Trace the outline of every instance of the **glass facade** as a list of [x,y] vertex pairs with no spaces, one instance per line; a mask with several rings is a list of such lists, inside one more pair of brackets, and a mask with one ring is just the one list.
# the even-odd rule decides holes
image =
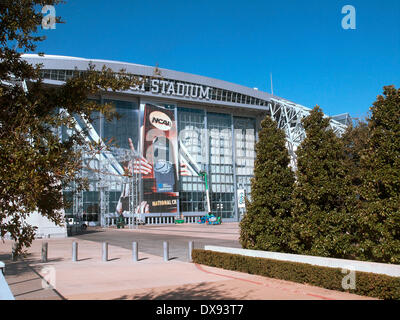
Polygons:
[[211,209],[214,214],[223,218],[234,218],[235,213],[234,211],[235,203],[234,184],[232,136],[232,116],[227,114],[207,113],[207,122],[209,146],[209,166]]
[[[110,100],[105,100],[102,102],[112,104],[118,114],[118,118],[107,121],[102,115],[97,112],[92,113],[90,124],[84,122],[79,116],[75,116],[78,126],[82,129],[86,129],[88,133],[87,140],[97,142],[101,140],[111,146],[110,152],[105,156],[95,156],[92,154],[83,154],[81,176],[87,178],[88,186],[88,190],[80,191],[74,191],[74,185],[64,191],[65,200],[72,201],[73,205],[65,209],[66,215],[80,215],[83,220],[96,223],[100,222],[101,214],[115,214],[117,205],[126,180],[121,175],[124,169],[120,160],[121,151],[130,150],[129,138],[137,149],[138,143],[138,132],[139,110],[138,102],[132,101]],[[68,133],[64,128],[62,132],[64,137]]]
[[129,149],[129,137],[133,142],[136,147],[138,144],[138,134],[139,108],[138,103],[127,101],[108,100],[104,100],[104,103],[111,103],[115,108],[116,112],[120,115],[119,119],[115,118],[110,121],[103,120],[104,124],[103,134],[103,141],[108,141],[109,139],[113,139],[112,142],[118,147],[124,149]]
[[255,154],[255,120],[251,118],[234,117],[235,146],[235,155],[237,183],[237,187],[241,189],[245,189],[246,193],[250,194],[250,180],[253,175],[254,168]]
[[[256,138],[255,133],[256,123],[254,118],[234,117],[235,152],[235,162],[236,184],[236,189],[244,189],[246,195],[250,200],[251,182],[251,178],[253,177],[255,156],[255,146]],[[239,214],[239,215],[243,215],[243,208]]]
[[84,191],[83,196],[83,220],[92,221],[98,221],[100,212],[100,195],[99,191]]
[[[179,213],[193,215],[207,213],[207,201],[204,177],[200,176],[200,172],[206,172],[208,177],[211,212],[223,219],[236,220],[240,217],[236,204],[236,193],[238,189],[245,189],[248,197],[250,193],[250,180],[253,175],[255,152],[255,137],[256,119],[247,117],[239,117],[229,114],[210,112],[200,109],[163,104],[156,104],[167,109],[176,110],[178,135],[180,173],[179,178]],[[69,189],[64,191],[65,197],[73,201],[73,206],[65,209],[67,214],[75,214],[79,211],[83,216],[84,220],[102,223],[101,216],[115,217],[122,197],[127,197],[126,182],[121,176],[125,166],[120,156],[122,151],[131,149],[130,140],[137,151],[140,147],[140,123],[141,111],[139,101],[125,101],[114,99],[104,99],[103,103],[112,103],[120,117],[109,121],[97,113],[93,115],[91,125],[93,130],[89,131],[89,139],[96,141],[101,138],[105,142],[113,145],[109,154],[103,157],[84,159],[85,164],[81,174],[89,180],[89,190],[75,193]],[[109,172],[111,178],[104,180],[104,176],[98,172]],[[77,118],[79,125],[84,128],[86,124]],[[109,160],[111,164],[105,165],[104,159]]]
[[[183,108],[178,108],[178,131],[179,143],[184,146],[191,159],[187,160],[188,165],[195,166],[197,165],[201,171],[205,171],[207,162],[207,147],[205,132],[205,123],[206,118],[204,110],[189,109]],[[181,212],[206,212],[206,196],[204,179],[193,172],[191,176],[180,175],[180,208]],[[196,164],[190,163],[191,162],[195,162]]]
[[116,168],[110,164],[108,168],[102,168],[102,172],[110,172],[109,177],[102,175],[101,179],[106,179],[109,181],[102,181],[99,187],[103,189],[101,195],[98,199],[103,208],[98,208],[108,215],[115,216],[117,213],[117,208],[120,198],[122,192],[127,192],[126,186],[127,180],[111,174],[116,171],[122,175],[124,168],[124,159],[121,159],[121,153],[128,152],[130,148],[129,138],[132,142],[135,149],[139,147],[139,106],[138,101],[126,101],[106,99],[102,102],[112,104],[118,114],[118,118],[113,118],[110,122],[102,117],[100,132],[103,141],[112,145],[111,156],[116,160],[115,162],[120,163],[120,167]]

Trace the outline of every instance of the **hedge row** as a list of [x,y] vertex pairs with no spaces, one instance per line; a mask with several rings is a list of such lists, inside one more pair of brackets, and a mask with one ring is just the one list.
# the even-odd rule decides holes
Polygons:
[[343,290],[342,285],[342,280],[346,274],[342,274],[342,269],[316,266],[308,264],[275,260],[264,258],[250,257],[241,255],[208,251],[209,250],[194,249],[192,253],[193,262],[200,264],[236,271],[295,282],[299,283],[312,285],[328,289],[346,292],[383,299],[393,299],[400,300],[400,278],[385,275],[362,272],[356,272],[356,289]]

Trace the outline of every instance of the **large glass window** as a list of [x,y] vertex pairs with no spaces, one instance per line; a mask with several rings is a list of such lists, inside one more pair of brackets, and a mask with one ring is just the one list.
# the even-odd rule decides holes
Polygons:
[[200,172],[205,170],[207,161],[206,155],[205,118],[205,112],[201,110],[182,108],[178,108],[178,123],[180,151],[180,163],[186,166],[185,173],[180,175],[180,210],[183,212],[203,212],[207,210],[206,205],[205,184],[203,178],[198,175]]
[[[105,155],[101,154],[97,156],[90,152],[84,155],[81,175],[88,179],[89,189],[81,192],[74,192],[67,197],[75,199],[72,208],[67,208],[67,214],[72,213],[82,215],[82,219],[94,222],[100,221],[100,215],[103,214],[115,213],[119,198],[121,194],[125,180],[122,176],[125,158],[123,158],[124,150],[130,150],[129,138],[131,139],[135,148],[138,148],[138,120],[139,114],[138,103],[129,101],[109,100],[104,100],[104,102],[113,104],[119,116],[110,121],[101,118],[100,112],[93,112],[89,125],[78,117],[75,117],[79,126],[83,129],[88,129],[88,140],[98,142],[100,139],[107,144],[112,146],[109,152]],[[65,130],[63,130],[63,136],[69,133]],[[73,186],[65,191],[74,190]]]
[[232,130],[231,115],[212,113],[207,113],[207,121],[209,145],[209,163],[210,185],[211,189],[210,192],[212,211],[215,214],[224,218],[234,218],[234,186],[232,140]]
[[99,192],[97,191],[85,191],[83,195],[83,215],[88,214],[88,216],[92,216],[93,218],[87,220],[97,221],[98,219],[98,214],[100,213],[99,200]]
[[[68,216],[77,216],[85,220],[94,221],[98,221],[99,215],[99,194],[97,191],[98,177],[99,161],[93,157],[84,153],[82,161],[82,168],[80,173],[81,177],[86,178],[88,183],[89,191],[79,191],[74,182],[73,182],[63,190],[66,203],[65,210],[65,214]],[[90,123],[88,123],[75,113],[74,116],[78,130],[82,130],[86,132],[88,141],[94,141],[98,142],[100,135],[100,114],[97,110],[91,113]],[[62,127],[62,139],[65,140],[76,131]],[[100,103],[100,100],[90,99],[89,100]]]
[[138,104],[134,102],[128,101],[105,100],[104,102],[113,104],[120,118],[114,118],[113,120],[109,121],[104,120],[104,129],[103,140],[107,141],[112,138],[112,142],[116,144],[120,148],[129,149],[129,137],[133,142],[135,147],[137,147],[138,141],[138,117],[139,115]]
[[246,189],[246,196],[250,198],[251,184],[251,178],[253,177],[255,154],[255,119],[250,118],[238,117],[234,117],[235,150],[235,162],[237,185],[237,189]]
[[[112,156],[120,165],[119,171],[125,164],[124,150],[130,150],[129,138],[132,140],[134,148],[138,151],[139,143],[138,133],[139,109],[138,102],[129,101],[111,100],[106,99],[103,103],[110,103],[114,106],[118,116],[110,121],[103,120],[103,141],[107,142],[111,141],[113,147],[111,150]],[[108,176],[103,174],[101,179],[109,179],[105,184],[109,186],[108,190],[105,190],[103,196],[107,201],[106,209],[107,213],[115,214],[119,199],[120,196],[126,181],[121,178],[119,179],[113,174],[113,170],[110,165],[110,168],[103,168],[102,172],[109,172]]]

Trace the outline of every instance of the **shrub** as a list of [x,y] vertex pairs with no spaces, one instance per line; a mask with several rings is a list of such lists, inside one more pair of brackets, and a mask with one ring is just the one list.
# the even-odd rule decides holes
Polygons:
[[385,275],[362,272],[356,272],[356,288],[347,290],[342,289],[342,280],[345,275],[341,271],[341,269],[324,267],[301,263],[282,261],[264,258],[259,258],[233,254],[216,252],[199,249],[194,249],[192,253],[193,262],[219,268],[236,271],[295,282],[299,283],[312,285],[332,290],[342,291],[360,295],[374,297],[382,299],[393,299],[400,300],[400,278]]

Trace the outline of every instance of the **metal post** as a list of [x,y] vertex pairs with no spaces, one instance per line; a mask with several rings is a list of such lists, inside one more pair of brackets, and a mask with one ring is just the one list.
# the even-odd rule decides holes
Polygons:
[[134,262],[137,262],[138,260],[138,244],[137,242],[133,242],[132,245],[132,258]]
[[166,241],[163,242],[163,247],[164,251],[163,249],[164,253],[163,251],[164,255],[163,253],[164,257],[164,261],[168,262],[169,260],[169,243]]
[[191,262],[192,262],[192,251],[194,246],[194,242],[193,241],[189,241],[188,252],[188,261]]
[[108,260],[108,244],[107,242],[103,242],[102,249],[102,260],[103,262],[107,262]]
[[72,260],[73,262],[77,262],[78,260],[78,246],[77,242],[74,241],[72,244]]
[[47,242],[43,242],[42,244],[41,261],[42,263],[46,263],[47,262],[48,254],[48,244]]

